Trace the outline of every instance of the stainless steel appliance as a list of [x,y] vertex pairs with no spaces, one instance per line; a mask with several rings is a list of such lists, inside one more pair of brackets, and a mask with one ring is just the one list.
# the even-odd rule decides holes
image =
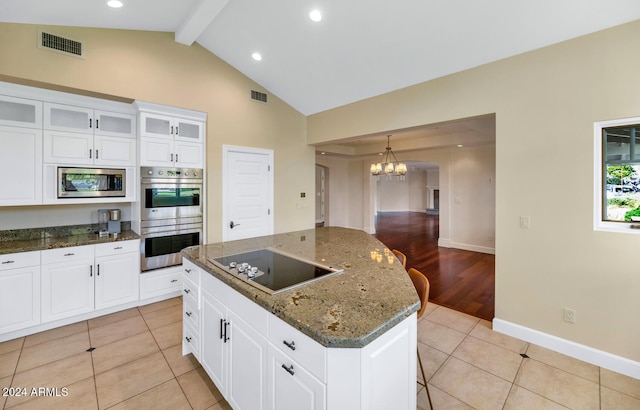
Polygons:
[[302,259],[296,256],[268,248],[238,254],[208,259],[215,265],[227,272],[270,294],[276,294],[343,272],[343,270],[321,265],[315,262]]
[[126,197],[126,169],[88,168],[64,167],[58,167],[57,178],[57,198],[64,198],[107,197]]
[[141,270],[144,271],[178,265],[182,262],[180,251],[186,247],[202,244],[202,192],[203,188],[202,169],[155,167],[141,167],[141,174]]

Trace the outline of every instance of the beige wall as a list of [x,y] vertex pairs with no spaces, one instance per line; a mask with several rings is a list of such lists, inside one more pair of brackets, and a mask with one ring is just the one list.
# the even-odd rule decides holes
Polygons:
[[[640,273],[635,259],[640,247],[640,236],[593,231],[593,122],[601,120],[638,116],[640,112],[638,72],[640,55],[637,51],[640,21],[625,25],[432,81],[314,115],[308,118],[308,141],[316,143],[491,113],[496,113],[496,313],[497,318],[636,361],[640,361]],[[576,324],[563,322],[563,307],[576,309]],[[519,216],[531,216],[531,230],[519,228]]]
[[206,154],[208,173],[207,233],[209,242],[221,241],[221,148],[223,144],[270,149],[274,150],[275,172],[275,231],[280,232],[311,228],[314,223],[314,207],[312,202],[307,206],[297,203],[301,192],[306,192],[309,198],[314,191],[314,149],[306,145],[306,118],[271,94],[268,104],[255,103],[249,99],[251,89],[265,90],[197,44],[190,47],[176,43],[172,33],[57,27],[46,27],[49,32],[84,42],[87,52],[83,60],[36,48],[38,26],[1,23],[0,30],[0,75],[122,97],[202,111],[208,113]]

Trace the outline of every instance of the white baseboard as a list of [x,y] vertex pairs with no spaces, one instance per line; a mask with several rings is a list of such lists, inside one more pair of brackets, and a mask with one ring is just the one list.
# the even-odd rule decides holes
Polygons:
[[640,362],[635,361],[600,350],[555,336],[499,319],[493,318],[493,330],[543,347],[566,355],[607,369],[633,378],[640,379]]
[[448,248],[452,248],[471,251],[482,253],[491,254],[495,254],[495,248],[486,247],[468,244],[453,242],[447,239],[439,238],[438,241],[438,246]]

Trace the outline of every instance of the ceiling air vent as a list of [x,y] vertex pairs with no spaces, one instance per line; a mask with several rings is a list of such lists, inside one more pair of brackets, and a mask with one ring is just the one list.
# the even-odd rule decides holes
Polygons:
[[251,90],[251,99],[257,101],[265,103],[267,103],[267,95],[266,93],[258,92],[260,91]]
[[38,46],[45,49],[80,58],[84,58],[83,54],[84,50],[83,45],[81,42],[66,38],[42,31],[39,31],[39,42]]

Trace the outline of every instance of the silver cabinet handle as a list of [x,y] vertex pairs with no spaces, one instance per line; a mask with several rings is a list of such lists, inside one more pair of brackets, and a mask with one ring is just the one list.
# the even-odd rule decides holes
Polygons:
[[11,264],[16,262],[12,260],[6,260],[8,261],[3,261],[2,264]]
[[120,246],[116,247],[115,246],[114,250],[119,250],[124,249]]
[[291,350],[295,350],[296,349],[295,345],[295,341],[293,341],[290,343],[289,343],[285,340],[283,340],[283,344],[290,348]]
[[293,376],[294,374],[293,365],[291,365],[288,367],[284,364],[283,363],[281,367],[285,370],[290,374]]
[[76,254],[72,253],[67,253],[63,255],[66,257],[69,256],[73,256]]
[[177,279],[173,279],[172,281],[171,279],[171,283],[174,283],[179,281]]

